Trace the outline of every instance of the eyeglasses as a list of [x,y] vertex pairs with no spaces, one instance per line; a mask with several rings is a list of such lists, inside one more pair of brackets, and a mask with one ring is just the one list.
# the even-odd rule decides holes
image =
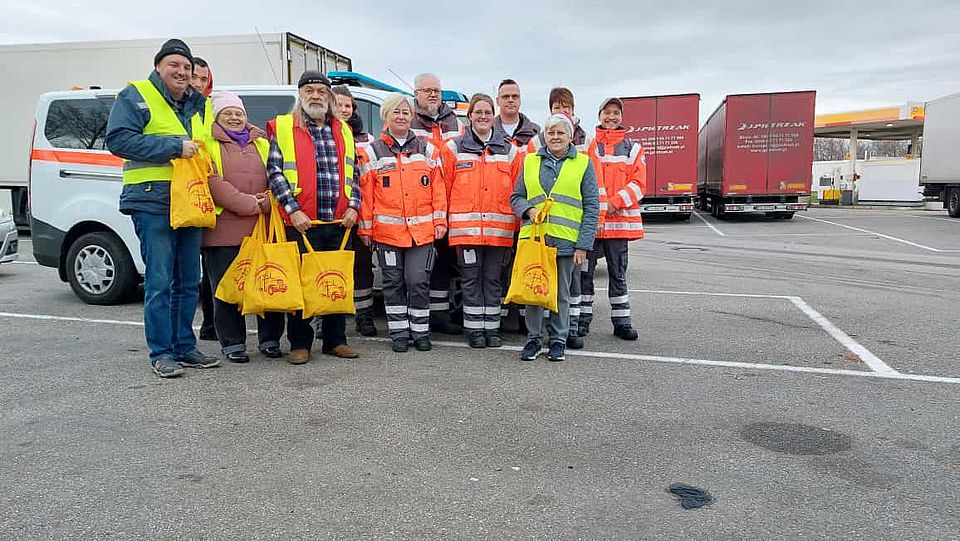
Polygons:
[[430,95],[440,95],[441,93],[441,89],[437,88],[422,88],[420,89],[416,89],[415,92],[421,92]]
[[224,110],[219,113],[219,116],[226,117],[246,118],[245,112],[238,110],[234,111],[228,110]]

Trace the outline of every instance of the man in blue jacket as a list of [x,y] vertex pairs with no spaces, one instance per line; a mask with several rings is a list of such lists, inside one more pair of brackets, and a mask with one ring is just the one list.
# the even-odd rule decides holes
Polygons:
[[197,304],[200,269],[201,229],[191,227],[172,229],[169,220],[172,159],[192,156],[197,150],[196,140],[203,139],[204,96],[191,87],[192,55],[187,45],[177,38],[165,42],[154,59],[155,67],[147,79],[132,82],[118,94],[108,121],[106,143],[112,153],[123,158],[123,185],[119,207],[121,212],[132,217],[145,267],[144,327],[152,368],[160,378],[180,376],[183,367],[206,368],[217,366],[220,360],[197,351],[192,324]]

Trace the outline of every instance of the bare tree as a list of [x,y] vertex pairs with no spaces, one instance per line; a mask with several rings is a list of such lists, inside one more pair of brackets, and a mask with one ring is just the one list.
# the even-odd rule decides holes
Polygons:
[[[892,158],[901,158],[906,157],[910,150],[910,141],[890,140],[868,141],[858,141],[857,154],[858,159],[875,158],[887,157]],[[832,138],[814,138],[814,161],[835,161],[849,159],[849,140]]]

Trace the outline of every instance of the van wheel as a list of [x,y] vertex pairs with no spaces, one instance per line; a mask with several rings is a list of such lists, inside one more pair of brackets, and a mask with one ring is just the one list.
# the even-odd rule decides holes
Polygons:
[[956,218],[960,216],[960,188],[957,187],[949,188],[947,198],[947,208],[949,216]]
[[65,265],[69,283],[75,294],[86,303],[96,305],[113,305],[129,300],[137,291],[138,279],[135,266],[123,243],[114,234],[107,232],[92,232],[83,235],[76,239],[69,249]]

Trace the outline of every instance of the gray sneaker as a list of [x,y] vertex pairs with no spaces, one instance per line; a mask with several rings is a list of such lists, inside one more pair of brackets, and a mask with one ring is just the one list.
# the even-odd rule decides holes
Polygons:
[[157,358],[151,361],[151,365],[154,372],[161,378],[173,378],[181,375],[184,369],[171,356],[165,355]]
[[196,349],[186,354],[178,357],[177,356],[176,361],[181,366],[187,368],[200,368],[198,369],[216,367],[220,365],[220,358],[206,355]]

